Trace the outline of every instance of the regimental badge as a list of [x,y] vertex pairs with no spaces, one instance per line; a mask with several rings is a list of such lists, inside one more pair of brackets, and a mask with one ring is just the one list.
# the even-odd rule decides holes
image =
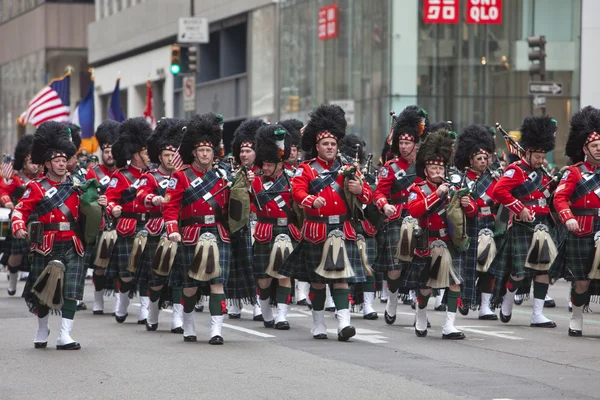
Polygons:
[[409,196],[409,201],[412,201],[417,199],[417,193],[415,192],[411,192]]
[[512,178],[514,177],[515,171],[514,169],[510,169],[505,172],[503,176],[505,177]]
[[11,185],[10,184],[13,180],[12,178],[10,179],[5,180],[5,184],[7,185]]
[[177,184],[178,180],[177,178],[171,178],[168,183],[168,189],[175,189]]
[[139,184],[139,186],[145,186],[147,183],[147,178],[143,178],[143,180],[142,178]]
[[30,188],[26,189],[26,190],[23,195],[22,198],[29,198],[30,192],[31,194],[31,189]]
[[117,186],[118,180],[117,178],[112,178],[109,184],[109,187],[114,188]]
[[571,171],[569,170],[567,170],[563,175],[561,180],[566,181]]
[[389,169],[388,167],[383,167],[381,170],[381,176],[382,178],[386,178],[388,177]]
[[296,171],[294,175],[294,177],[298,177],[302,176],[303,172],[303,168],[301,167],[299,167]]

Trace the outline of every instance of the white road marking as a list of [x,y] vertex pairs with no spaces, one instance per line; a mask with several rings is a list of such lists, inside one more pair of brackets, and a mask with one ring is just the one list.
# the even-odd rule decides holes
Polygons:
[[275,338],[276,336],[249,329],[225,323],[222,324],[223,327],[239,331],[257,336],[264,338]]
[[[304,318],[308,316],[306,315],[292,312],[287,314],[287,317],[299,317]],[[242,309],[242,313],[247,314],[252,314],[253,316],[253,311],[245,309]],[[276,314],[276,312],[274,309],[274,314]]]
[[[384,344],[388,342],[382,339],[388,339],[387,337],[379,335],[381,332],[369,330],[368,329],[356,328],[356,335],[352,338],[354,339],[374,344]],[[331,334],[337,335],[337,329],[328,329],[327,332]]]
[[492,328],[485,326],[456,326],[456,328],[463,331],[475,333],[494,337],[506,339],[511,340],[523,340],[525,339],[517,336],[510,336],[515,334],[513,331],[485,331],[478,328]]

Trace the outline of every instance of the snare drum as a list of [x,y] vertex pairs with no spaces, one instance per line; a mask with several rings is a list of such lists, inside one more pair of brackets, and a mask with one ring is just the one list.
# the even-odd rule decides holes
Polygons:
[[0,208],[0,241],[2,241],[6,240],[9,235],[10,229],[10,218],[11,210],[7,208]]

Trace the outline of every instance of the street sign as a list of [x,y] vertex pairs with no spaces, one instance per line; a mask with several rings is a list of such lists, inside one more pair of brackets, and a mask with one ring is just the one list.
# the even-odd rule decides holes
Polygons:
[[196,82],[195,75],[188,76],[183,76],[183,110],[186,112],[195,112],[195,104]]
[[342,100],[330,100],[329,103],[331,104],[335,104],[339,106],[344,110],[345,114],[345,118],[348,125],[355,125],[355,101],[352,99],[344,99]]
[[563,84],[555,82],[534,81],[530,81],[528,87],[528,93],[531,95],[548,95],[555,96],[562,95],[563,88]]
[[535,96],[533,100],[534,109],[535,108],[539,109],[543,108],[546,108],[546,97],[544,96]]
[[184,17],[179,19],[179,25],[177,43],[209,43],[209,30],[207,18],[199,17]]

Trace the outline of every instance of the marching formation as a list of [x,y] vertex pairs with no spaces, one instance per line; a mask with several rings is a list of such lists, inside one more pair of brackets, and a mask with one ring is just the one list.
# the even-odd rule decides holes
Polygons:
[[[62,320],[55,347],[62,351],[82,348],[72,336],[76,311],[81,309],[87,269],[93,269],[94,315],[105,314],[104,296],[115,295],[114,319],[121,324],[129,317],[130,299],[139,295],[140,309],[137,320],[148,332],[157,331],[161,309],[172,306],[171,333],[182,335],[185,342],[197,342],[195,313],[202,310],[207,299],[210,316],[210,345],[225,344],[222,328],[225,316],[240,318],[243,304],[254,306],[253,319],[268,329],[291,330],[287,315],[292,299],[311,308],[313,321],[311,333],[314,339],[328,339],[325,311],[336,310],[338,341],[348,341],[357,333],[351,321],[351,308],[360,306],[367,321],[379,318],[373,307],[377,291],[388,294],[383,320],[389,325],[395,324],[399,299],[414,299],[414,333],[420,338],[428,335],[427,307],[432,296],[437,298],[435,308],[446,312],[441,339],[460,340],[466,337],[455,325],[457,314],[477,310],[479,320],[509,323],[517,296],[528,296],[533,285],[533,310],[529,324],[535,328],[555,328],[557,324],[542,314],[549,285],[562,277],[572,283],[569,336],[583,336],[583,309],[598,292],[600,277],[600,111],[589,106],[572,115],[566,149],[571,164],[555,174],[547,170],[546,154],[554,150],[557,122],[548,116],[524,118],[517,142],[500,127],[472,124],[455,134],[450,122],[430,123],[426,110],[412,105],[392,117],[392,126],[378,163],[365,153],[365,144],[357,135],[347,135],[344,111],[337,105],[320,105],[312,111],[306,124],[292,119],[272,124],[253,119],[243,122],[234,133],[231,156],[224,155],[223,116],[210,113],[194,116],[189,120],[162,118],[154,130],[144,118],[130,118],[122,123],[106,120],[96,130],[102,163],[83,167],[76,161],[81,138],[77,125],[43,122],[34,134],[21,137],[15,149],[12,176],[0,179],[0,252],[8,271],[10,296],[17,294],[18,270],[30,272],[21,294],[37,320],[34,348],[47,348],[50,315],[59,315]],[[495,134],[501,133],[510,154],[498,156]]]

